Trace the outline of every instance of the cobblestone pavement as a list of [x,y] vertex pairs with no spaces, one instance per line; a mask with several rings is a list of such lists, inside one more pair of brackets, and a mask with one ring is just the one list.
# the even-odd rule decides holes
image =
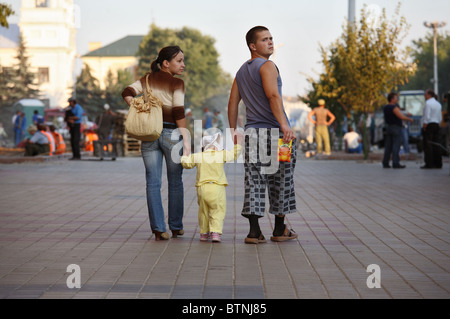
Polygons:
[[[149,230],[145,193],[144,167],[141,158],[121,158],[114,162],[89,159],[78,162],[62,160],[43,163],[0,165],[0,298],[209,298],[219,299],[370,298],[449,298],[450,282],[450,227],[450,179],[448,161],[442,170],[421,170],[419,162],[408,162],[406,170],[383,170],[380,163],[361,163],[353,161],[329,161],[299,160],[296,172],[297,213],[287,216],[287,222],[300,236],[295,242],[244,245],[248,229],[247,220],[240,216],[244,190],[242,164],[228,164],[226,170],[230,185],[227,190],[227,213],[222,244],[199,242],[195,180],[195,170],[185,171],[185,237],[164,242],[155,242]],[[81,288],[68,289],[67,280],[77,273],[68,272],[67,267],[72,264],[80,266]],[[265,217],[261,222],[262,232],[269,239],[273,226],[273,217]],[[382,287],[369,289],[367,282],[378,276]],[[167,208],[167,182],[163,181],[163,201]],[[367,272],[368,265],[381,267],[374,274]]]

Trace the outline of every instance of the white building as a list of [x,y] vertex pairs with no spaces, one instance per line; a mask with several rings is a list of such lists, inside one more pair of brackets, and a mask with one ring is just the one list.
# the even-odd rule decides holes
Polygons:
[[136,55],[140,44],[144,36],[140,35],[131,35],[118,40],[102,48],[101,43],[90,43],[90,52],[81,57],[84,65],[89,65],[93,76],[98,79],[102,90],[106,89],[106,83],[108,72],[112,72],[115,77],[118,70],[127,70],[133,77],[137,79],[137,70],[139,59]]
[[11,24],[9,29],[0,28],[0,66],[5,67],[11,67],[17,63],[16,57],[20,31],[23,35],[32,72],[37,73],[37,81],[42,94],[41,99],[53,108],[66,106],[75,82],[76,40],[75,13],[73,0],[22,0],[19,25]]

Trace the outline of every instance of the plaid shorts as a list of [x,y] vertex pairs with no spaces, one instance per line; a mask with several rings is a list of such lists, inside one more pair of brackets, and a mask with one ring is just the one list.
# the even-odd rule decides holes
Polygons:
[[[266,191],[268,188],[269,205],[270,203],[269,213],[276,215],[284,215],[296,212],[296,204],[294,182],[294,173],[296,162],[296,148],[293,142],[292,151],[291,162],[278,162],[277,158],[278,142],[278,138],[269,131],[264,129],[258,129],[249,134],[246,130],[244,162],[245,172],[245,193],[244,204],[242,212],[242,216],[254,215],[261,216],[265,216]],[[279,131],[279,138],[282,138],[282,133]],[[275,137],[271,144],[271,136]],[[263,146],[262,153],[260,146]]]

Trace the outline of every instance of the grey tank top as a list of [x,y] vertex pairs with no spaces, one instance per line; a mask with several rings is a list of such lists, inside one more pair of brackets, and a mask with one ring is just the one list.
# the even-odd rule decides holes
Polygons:
[[[262,58],[256,58],[256,59],[245,62],[236,75],[236,80],[240,95],[246,107],[247,119],[246,128],[280,128],[280,125],[273,114],[270,105],[270,103],[265,93],[260,72],[261,67],[268,61]],[[279,95],[282,96],[282,81],[280,76],[277,77]],[[287,117],[285,112],[286,119],[289,119]]]

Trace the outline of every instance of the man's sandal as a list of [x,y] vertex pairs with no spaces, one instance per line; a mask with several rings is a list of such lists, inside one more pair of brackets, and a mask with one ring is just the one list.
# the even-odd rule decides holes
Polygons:
[[288,229],[286,225],[285,228],[285,230],[282,236],[272,236],[270,239],[271,241],[276,242],[284,242],[290,240],[292,240],[298,238],[298,236],[292,229]]
[[254,238],[246,237],[245,242],[247,244],[256,244],[265,243],[267,242],[264,236],[262,234],[258,237],[260,238]]

